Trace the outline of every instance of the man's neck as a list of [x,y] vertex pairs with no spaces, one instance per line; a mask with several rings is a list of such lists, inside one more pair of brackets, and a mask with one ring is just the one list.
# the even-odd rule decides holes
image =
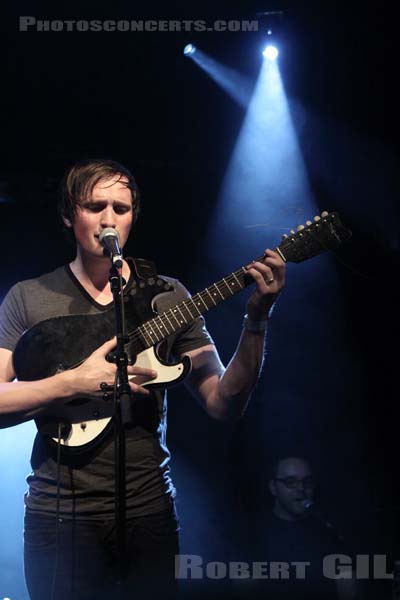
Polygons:
[[282,520],[294,522],[296,521],[300,521],[304,519],[306,515],[305,514],[297,515],[292,514],[284,509],[284,508],[280,506],[275,504],[273,509],[273,513],[280,519]]
[[280,507],[275,505],[273,509],[273,513],[280,519],[289,521],[293,521],[294,519],[294,517],[290,515],[287,511],[282,510]]
[[[70,268],[82,285],[88,285],[92,286],[99,291],[105,290],[109,284],[110,265],[111,267],[110,259],[106,257],[86,257],[78,251],[77,255],[73,262],[70,263]],[[125,280],[128,281],[130,273],[130,267],[124,259],[123,263],[122,274]]]

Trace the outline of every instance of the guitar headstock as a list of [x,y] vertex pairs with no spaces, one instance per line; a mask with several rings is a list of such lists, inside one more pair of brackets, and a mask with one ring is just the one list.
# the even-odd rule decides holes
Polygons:
[[337,213],[333,212],[329,213],[325,211],[319,216],[315,216],[313,221],[306,221],[305,225],[299,225],[296,232],[292,230],[289,235],[284,235],[281,242],[277,248],[287,262],[292,262],[299,263],[310,258],[318,255],[326,251],[333,249],[351,237],[351,231],[343,225]]

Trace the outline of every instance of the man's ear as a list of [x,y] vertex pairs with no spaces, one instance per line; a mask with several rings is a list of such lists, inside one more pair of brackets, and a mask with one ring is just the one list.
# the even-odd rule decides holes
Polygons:
[[269,485],[269,490],[272,496],[276,497],[277,495],[276,488],[276,484],[274,480],[272,478],[269,482],[268,487]]
[[72,222],[68,219],[66,217],[62,217],[63,222],[66,227],[68,228],[72,228]]

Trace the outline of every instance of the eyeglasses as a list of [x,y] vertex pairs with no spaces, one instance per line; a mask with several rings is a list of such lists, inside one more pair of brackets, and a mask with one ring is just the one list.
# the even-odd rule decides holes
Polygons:
[[297,489],[300,485],[306,489],[312,489],[314,486],[314,480],[310,477],[306,477],[301,479],[294,477],[288,477],[284,478],[275,478],[275,481],[278,481],[282,483],[289,489]]

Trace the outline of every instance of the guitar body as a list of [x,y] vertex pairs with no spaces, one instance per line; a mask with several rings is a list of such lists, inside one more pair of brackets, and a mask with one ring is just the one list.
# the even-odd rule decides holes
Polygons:
[[[38,430],[47,437],[51,437],[55,443],[58,439],[58,424],[61,423],[62,429],[61,445],[74,449],[84,450],[94,442],[98,443],[106,436],[110,428],[114,410],[114,404],[112,400],[78,398],[67,402],[56,403],[35,419]],[[157,370],[158,374],[157,378],[142,386],[149,388],[166,388],[183,380],[190,371],[191,367],[190,357],[184,357],[182,361],[174,364],[168,364],[158,356],[156,347],[152,347],[140,353],[136,358],[135,365],[141,367]]]
[[[22,335],[13,354],[14,367],[17,378],[22,381],[33,381],[51,376],[79,365],[97,348],[115,335],[114,313],[112,309],[102,313],[64,316],[51,318],[38,323]],[[101,440],[108,431],[114,411],[113,400],[79,398],[74,400],[55,402],[35,419],[39,432],[57,442],[59,422],[62,427],[62,437],[61,442],[65,447],[82,449],[88,445]],[[189,357],[185,357],[178,363],[168,363],[162,355],[162,343],[149,348],[141,347],[140,338],[135,337],[133,342],[127,345],[127,350],[129,361],[137,366],[153,369],[158,372],[157,378],[144,385],[149,388],[164,388],[180,382],[190,372],[191,362]],[[128,296],[125,302],[125,313],[128,333],[142,324],[135,303],[145,319],[144,306],[149,319],[155,316],[152,306],[159,291],[152,287],[143,294],[138,294],[141,298],[139,303]]]

